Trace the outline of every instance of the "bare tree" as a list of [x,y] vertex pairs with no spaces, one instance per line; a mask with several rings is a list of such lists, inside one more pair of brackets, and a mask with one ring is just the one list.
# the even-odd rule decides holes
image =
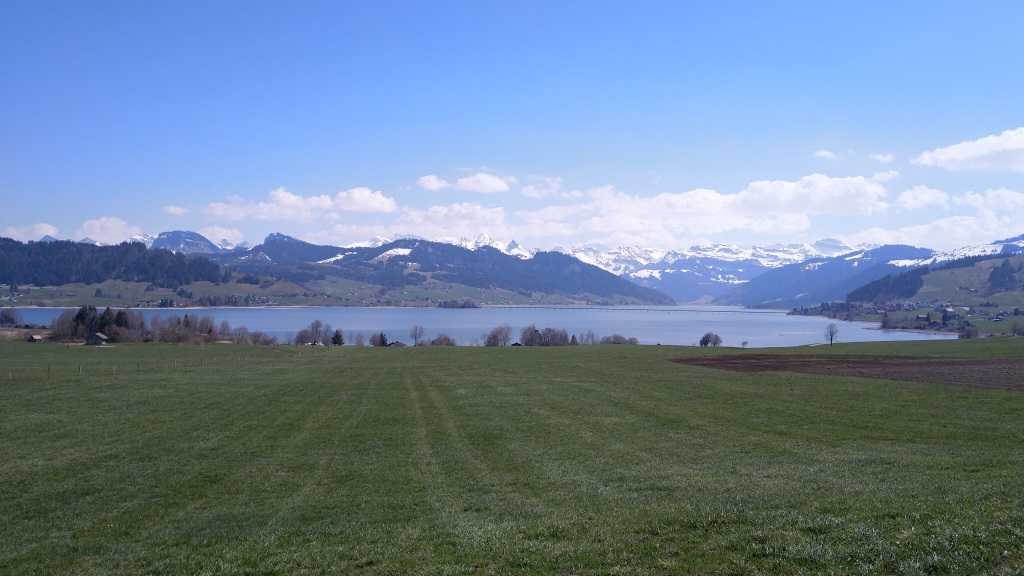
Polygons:
[[443,333],[439,333],[436,338],[431,341],[430,344],[432,346],[455,346],[456,344],[455,340],[449,336]]
[[567,331],[564,329],[556,329],[548,327],[543,330],[541,334],[541,345],[546,346],[565,346],[569,345],[570,341]]
[[486,335],[484,345],[489,347],[502,346],[507,346],[510,344],[512,329],[510,325],[506,323],[493,329],[491,332]]
[[541,346],[542,338],[541,332],[537,329],[535,325],[532,324],[522,329],[521,334],[520,343],[524,346]]
[[825,332],[825,336],[828,341],[831,346],[839,333],[839,328],[836,323],[829,323],[826,327]]
[[20,312],[11,306],[10,308],[0,309],[0,326],[8,327],[12,327],[21,323],[22,322]]
[[294,338],[294,344],[299,345],[311,345],[313,342],[313,338],[312,333],[309,328],[303,328],[297,332]]
[[310,331],[311,341],[312,344],[317,345],[323,344],[326,339],[326,328],[323,322],[319,320],[315,320],[309,325],[308,330]]
[[419,345],[425,334],[425,330],[423,326],[419,325],[412,326],[410,333],[410,338],[412,338],[414,342],[414,345]]

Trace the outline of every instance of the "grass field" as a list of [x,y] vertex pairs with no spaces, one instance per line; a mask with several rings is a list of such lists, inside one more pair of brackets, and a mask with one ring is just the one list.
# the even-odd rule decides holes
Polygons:
[[[552,348],[314,348],[121,344],[104,348],[0,342],[0,574],[890,574],[1020,574],[1024,561],[1024,393],[861,378],[774,372],[737,373],[670,362],[681,355],[746,353],[742,350],[652,346],[600,346]],[[844,345],[812,348],[814,354],[1000,357],[1024,354],[1024,338]]]

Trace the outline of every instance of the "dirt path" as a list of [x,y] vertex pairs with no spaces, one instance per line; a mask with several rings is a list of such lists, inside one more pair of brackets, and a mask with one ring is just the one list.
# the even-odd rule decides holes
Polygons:
[[738,354],[738,355],[680,358],[673,361],[683,364],[745,372],[778,371],[850,376],[920,382],[978,388],[1006,389],[1024,391],[1024,357],[987,359],[969,358],[933,358],[882,356],[858,356]]

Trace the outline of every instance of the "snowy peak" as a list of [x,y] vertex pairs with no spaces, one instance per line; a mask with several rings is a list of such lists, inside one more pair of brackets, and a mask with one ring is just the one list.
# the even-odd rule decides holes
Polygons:
[[229,252],[237,250],[246,250],[252,247],[252,244],[244,241],[240,243],[236,244],[226,239],[221,239],[216,245],[219,250],[223,252]]
[[139,243],[144,244],[147,248],[151,248],[153,244],[157,237],[149,234],[139,233],[131,236],[128,241],[132,243]]
[[626,275],[643,269],[660,261],[665,257],[665,253],[658,251],[635,246],[629,247],[612,247],[601,244],[584,244],[572,246],[568,249],[558,247],[553,250],[570,255],[586,263],[591,264],[617,275]]

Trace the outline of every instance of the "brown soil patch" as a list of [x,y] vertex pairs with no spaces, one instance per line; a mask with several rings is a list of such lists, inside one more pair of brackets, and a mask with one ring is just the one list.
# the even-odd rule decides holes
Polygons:
[[738,354],[732,355],[680,358],[673,361],[683,364],[745,372],[778,371],[849,376],[920,382],[978,388],[986,388],[1024,391],[1024,357],[1000,358],[934,358],[883,356],[863,356]]

